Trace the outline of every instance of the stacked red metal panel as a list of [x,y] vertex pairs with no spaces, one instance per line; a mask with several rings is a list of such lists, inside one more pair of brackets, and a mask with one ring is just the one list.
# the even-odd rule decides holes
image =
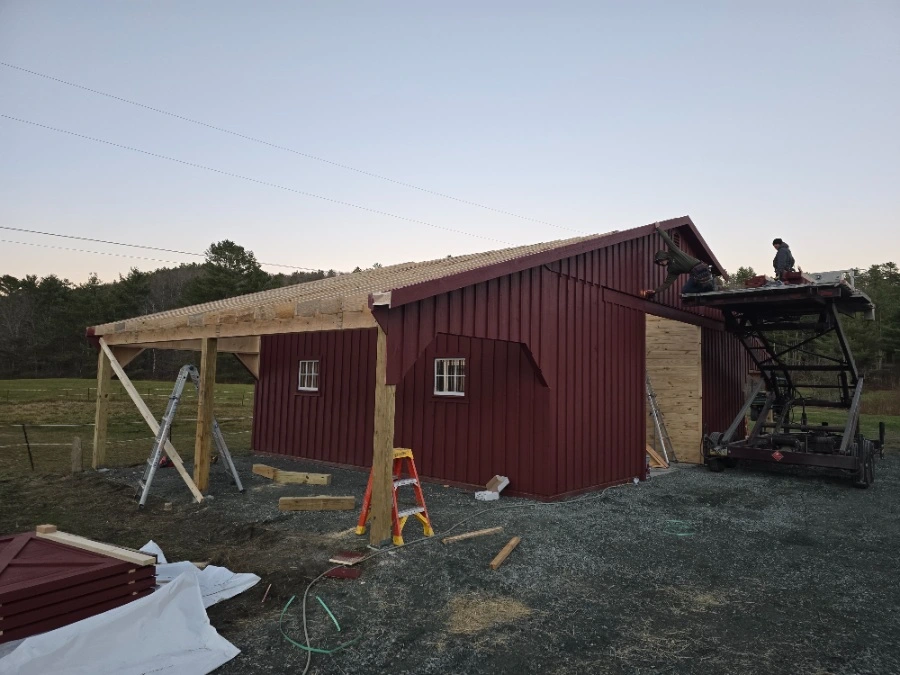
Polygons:
[[155,569],[153,565],[142,566],[36,537],[34,533],[0,536],[0,644],[57,628],[131,602],[152,592],[155,585]]

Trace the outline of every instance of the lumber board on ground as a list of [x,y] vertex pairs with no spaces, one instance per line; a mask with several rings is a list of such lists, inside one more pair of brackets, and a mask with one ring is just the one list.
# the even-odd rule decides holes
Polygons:
[[252,468],[253,473],[273,480],[277,483],[284,484],[294,484],[331,485],[332,474],[311,473],[307,472],[285,471],[268,465],[260,464],[254,464]]
[[104,555],[133,564],[140,566],[157,564],[155,556],[113,545],[95,541],[76,535],[58,531],[50,532],[36,532],[37,537],[83,550]]
[[274,479],[276,483],[285,484],[295,484],[330,485],[332,478],[331,474],[327,474],[287,471],[277,470]]
[[506,544],[490,563],[490,568],[493,570],[497,570],[509,556],[514,549],[518,546],[521,541],[521,537],[515,536]]
[[443,544],[446,544],[478,537],[501,532],[503,531],[502,525],[497,527],[490,528],[469,532],[463,534],[446,537],[441,540]]
[[303,511],[326,510],[350,510],[354,509],[356,504],[354,496],[316,496],[314,497],[281,497],[279,500],[279,510],[284,511]]
[[252,464],[252,473],[270,479],[274,480],[278,472],[277,468],[262,464]]

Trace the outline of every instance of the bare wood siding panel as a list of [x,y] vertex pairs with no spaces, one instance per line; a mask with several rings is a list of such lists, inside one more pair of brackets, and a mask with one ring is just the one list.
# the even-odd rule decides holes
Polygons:
[[[703,416],[701,327],[648,315],[646,319],[646,366],[678,460],[686,462],[702,463],[701,445],[703,430]],[[654,430],[651,423],[647,426],[647,443],[654,444]]]

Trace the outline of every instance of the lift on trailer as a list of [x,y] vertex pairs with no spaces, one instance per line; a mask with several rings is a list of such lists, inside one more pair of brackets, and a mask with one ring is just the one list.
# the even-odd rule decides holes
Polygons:
[[[874,460],[877,453],[883,454],[884,428],[881,424],[879,441],[867,440],[858,429],[863,383],[841,324],[840,315],[863,314],[866,319],[874,320],[874,305],[868,296],[852,286],[852,276],[845,271],[802,276],[800,283],[682,295],[685,305],[717,308],[723,312],[727,330],[737,336],[755,363],[760,379],[727,431],[705,434],[703,441],[703,458],[710,470],[718,472],[740,460],[823,467],[845,470],[853,476],[855,485],[866,489],[874,480]],[[821,408],[846,410],[846,422],[841,426],[811,420]],[[749,412],[754,423],[748,435],[737,439]]]

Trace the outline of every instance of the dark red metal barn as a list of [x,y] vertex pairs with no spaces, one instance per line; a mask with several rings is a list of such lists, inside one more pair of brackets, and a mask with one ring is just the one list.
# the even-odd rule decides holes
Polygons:
[[[261,335],[253,433],[253,450],[364,468],[372,465],[377,327],[387,334],[387,384],[396,385],[395,446],[413,448],[421,475],[449,483],[481,485],[497,472],[510,477],[510,492],[551,499],[643,476],[645,463],[645,379],[647,314],[697,327],[702,403],[691,435],[700,443],[698,428],[726,428],[742,401],[748,365],[738,342],[725,332],[718,311],[681,306],[680,282],[651,302],[640,298],[639,290],[658,286],[664,273],[651,262],[663,242],[652,225],[629,230],[417,264],[405,264],[312,283],[297,305],[313,300],[348,310],[347,298],[364,293],[376,324],[355,328],[344,318],[334,329]],[[689,217],[659,223],[690,253],[722,269]]]

